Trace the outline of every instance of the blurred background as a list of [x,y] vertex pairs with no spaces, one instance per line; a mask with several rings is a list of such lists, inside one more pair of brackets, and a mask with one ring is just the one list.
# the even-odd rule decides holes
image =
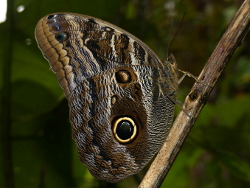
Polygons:
[[[49,65],[38,48],[34,36],[34,29],[39,19],[47,14],[57,12],[72,12],[89,15],[105,20],[119,26],[133,34],[150,46],[161,59],[165,58],[168,51],[174,54],[180,69],[187,71],[198,76],[204,65],[241,4],[244,0],[188,0],[184,1],[176,0],[71,0],[9,0],[10,10],[8,20],[0,24],[0,80],[1,114],[0,134],[1,138],[0,163],[0,188],[103,188],[107,187],[118,188],[137,188],[145,173],[147,168],[138,174],[115,184],[111,184],[97,180],[91,176],[86,167],[79,162],[75,145],[71,138],[71,129],[68,118],[68,109],[67,102],[53,72],[49,69]],[[229,188],[250,187],[250,41],[249,33],[240,47],[236,51],[215,87],[207,103],[195,124],[164,182],[162,188],[168,187],[175,188]],[[177,99],[183,102],[194,82],[193,78],[186,78],[179,86]],[[172,46],[168,49],[169,44],[178,27],[185,12],[186,15]],[[180,110],[177,105],[176,113]],[[0,4],[1,9],[5,6]],[[9,97],[11,103],[7,102]]]

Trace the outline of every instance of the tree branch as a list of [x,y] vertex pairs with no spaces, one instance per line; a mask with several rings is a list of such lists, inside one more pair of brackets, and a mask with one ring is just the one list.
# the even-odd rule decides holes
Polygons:
[[199,76],[197,81],[192,88],[190,92],[186,98],[183,106],[183,110],[179,113],[173,125],[167,138],[158,154],[144,178],[138,188],[158,188],[162,183],[165,177],[173,163],[179,151],[192,127],[197,118],[206,102],[216,82],[226,66],[235,51],[241,44],[250,27],[250,0],[245,0],[244,2],[236,14],[234,18],[213,52]]

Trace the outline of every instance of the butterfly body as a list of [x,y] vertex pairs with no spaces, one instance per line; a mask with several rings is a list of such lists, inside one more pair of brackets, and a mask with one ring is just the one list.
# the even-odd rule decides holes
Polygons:
[[39,47],[50,64],[51,68],[56,74],[60,85],[63,89],[69,104],[73,138],[77,145],[79,158],[96,178],[112,182],[116,182],[136,173],[143,168],[160,148],[168,133],[173,118],[175,94],[176,94],[178,77],[176,64],[172,56],[169,61],[161,62],[154,52],[141,41],[126,31],[107,22],[88,16],[71,13],[55,13],[44,17],[38,23],[36,29],[36,37]]

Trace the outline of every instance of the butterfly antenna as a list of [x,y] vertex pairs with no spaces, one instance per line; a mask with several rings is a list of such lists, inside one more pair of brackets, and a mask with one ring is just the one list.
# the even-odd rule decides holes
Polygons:
[[[173,18],[172,21],[171,25],[168,39],[167,52],[167,59],[169,56],[170,42],[170,41],[172,37],[173,21]],[[172,42],[171,43],[172,45]]]
[[180,29],[180,27],[182,24],[184,20],[186,13],[187,12],[185,12],[180,23],[176,32],[173,39],[172,40],[170,44],[168,49],[170,49],[178,33]]

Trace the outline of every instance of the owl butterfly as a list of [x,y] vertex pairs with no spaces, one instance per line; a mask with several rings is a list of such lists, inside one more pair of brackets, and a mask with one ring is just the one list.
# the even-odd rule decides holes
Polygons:
[[56,74],[59,83],[63,90],[68,101],[73,138],[77,146],[80,161],[87,166],[89,170],[94,177],[114,183],[138,172],[144,167],[160,148],[168,133],[171,126],[174,110],[175,97],[178,85],[177,65],[172,54],[166,61],[162,62],[149,47],[133,35],[118,27],[102,20],[88,16],[72,13],[54,13],[44,17],[38,22],[35,32],[37,42],[45,58],[49,61],[51,68]]

